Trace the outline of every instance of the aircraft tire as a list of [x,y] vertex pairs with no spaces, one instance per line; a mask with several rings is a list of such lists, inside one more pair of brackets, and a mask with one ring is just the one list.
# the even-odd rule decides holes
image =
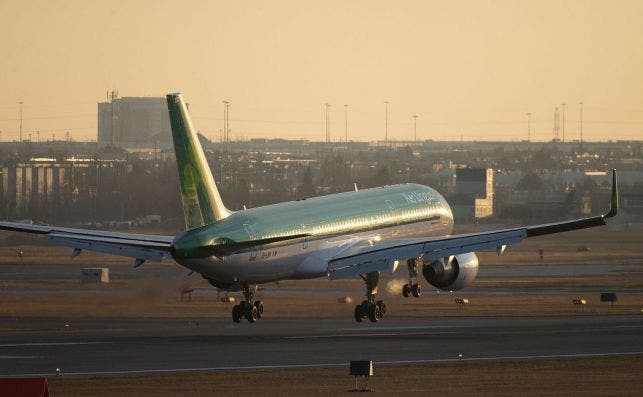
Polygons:
[[254,305],[257,309],[257,317],[258,319],[262,318],[262,317],[264,310],[264,306],[262,302],[263,301],[258,301],[254,302]]
[[247,309],[246,317],[248,321],[248,322],[252,323],[256,322],[256,321],[258,317],[258,311],[256,306],[252,305]]
[[373,323],[379,322],[382,317],[382,312],[380,308],[376,305],[372,305],[368,313],[368,319]]
[[381,307],[377,305],[373,305],[369,308],[369,312],[368,316],[371,322],[378,322],[381,318],[382,320],[382,314]]
[[402,292],[403,297],[407,298],[411,296],[412,292],[412,288],[409,284],[405,284],[403,287]]
[[386,304],[381,300],[380,300],[376,302],[376,304],[380,309],[381,314],[381,318],[382,318],[386,315],[387,309]]
[[242,315],[239,305],[235,305],[232,309],[232,316],[233,322],[238,323],[241,321]]
[[422,292],[421,293],[421,288],[420,284],[414,284],[412,287],[412,292],[413,296],[417,298],[421,296]]
[[356,322],[362,322],[363,317],[362,306],[360,305],[356,305],[354,311],[354,317]]

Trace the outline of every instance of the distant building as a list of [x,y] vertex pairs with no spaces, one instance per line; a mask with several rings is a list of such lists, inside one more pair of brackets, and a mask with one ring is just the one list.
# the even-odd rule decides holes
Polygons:
[[489,217],[493,215],[493,198],[494,194],[493,185],[493,169],[489,168],[457,168],[455,178],[455,194],[450,200],[456,222],[466,223]]
[[628,221],[636,221],[640,222],[643,218],[643,194],[639,193],[629,192],[631,193],[623,193],[621,197],[621,208],[623,209],[623,213],[627,214]]
[[165,98],[142,97],[125,97],[114,99],[110,102],[104,102],[98,103],[98,143],[103,146],[112,145],[125,148],[153,148],[156,144],[167,146],[171,144],[171,132],[167,104]]
[[0,167],[0,203],[2,203],[0,206],[0,217],[3,219],[7,219],[9,215],[9,209],[11,205],[10,200],[12,196],[11,193],[9,179],[9,167]]

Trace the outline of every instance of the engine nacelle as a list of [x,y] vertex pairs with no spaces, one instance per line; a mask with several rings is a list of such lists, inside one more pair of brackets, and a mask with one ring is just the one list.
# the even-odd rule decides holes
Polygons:
[[422,273],[426,280],[433,286],[439,289],[448,291],[451,290],[459,290],[471,284],[476,278],[478,271],[478,259],[475,253],[472,252],[439,259],[429,263],[424,263],[422,269]]

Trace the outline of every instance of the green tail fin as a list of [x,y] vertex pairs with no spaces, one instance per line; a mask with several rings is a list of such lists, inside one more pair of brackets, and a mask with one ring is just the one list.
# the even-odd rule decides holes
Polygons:
[[188,230],[209,224],[229,216],[231,212],[224,206],[196,133],[193,128],[186,104],[180,93],[166,95],[174,146],[181,186],[182,202],[186,225]]

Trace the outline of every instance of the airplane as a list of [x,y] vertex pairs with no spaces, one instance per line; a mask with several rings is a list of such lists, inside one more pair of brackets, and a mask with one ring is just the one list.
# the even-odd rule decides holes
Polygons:
[[244,299],[232,308],[232,320],[238,324],[243,318],[253,324],[265,314],[263,302],[254,299],[258,285],[283,280],[297,280],[327,277],[332,280],[361,277],[365,284],[366,298],[354,308],[354,321],[380,321],[387,312],[386,304],[376,297],[381,272],[395,273],[400,262],[406,261],[409,279],[402,292],[405,297],[420,297],[419,270],[430,286],[447,291],[459,290],[473,283],[478,273],[477,251],[495,250],[499,256],[510,245],[532,237],[606,225],[606,219],[614,217],[618,210],[617,172],[612,172],[611,209],[603,215],[552,223],[465,234],[452,234],[454,223],[451,208],[442,195],[430,187],[410,183],[359,190],[234,211],[226,208],[219,193],[182,95],[175,93],[166,95],[179,178],[186,230],[177,236],[146,235],[5,222],[0,222],[0,230],[41,234],[53,244],[73,248],[72,258],[84,250],[133,257],[135,268],[147,261],[158,261],[169,258],[203,277],[214,287],[228,291],[242,291]]

